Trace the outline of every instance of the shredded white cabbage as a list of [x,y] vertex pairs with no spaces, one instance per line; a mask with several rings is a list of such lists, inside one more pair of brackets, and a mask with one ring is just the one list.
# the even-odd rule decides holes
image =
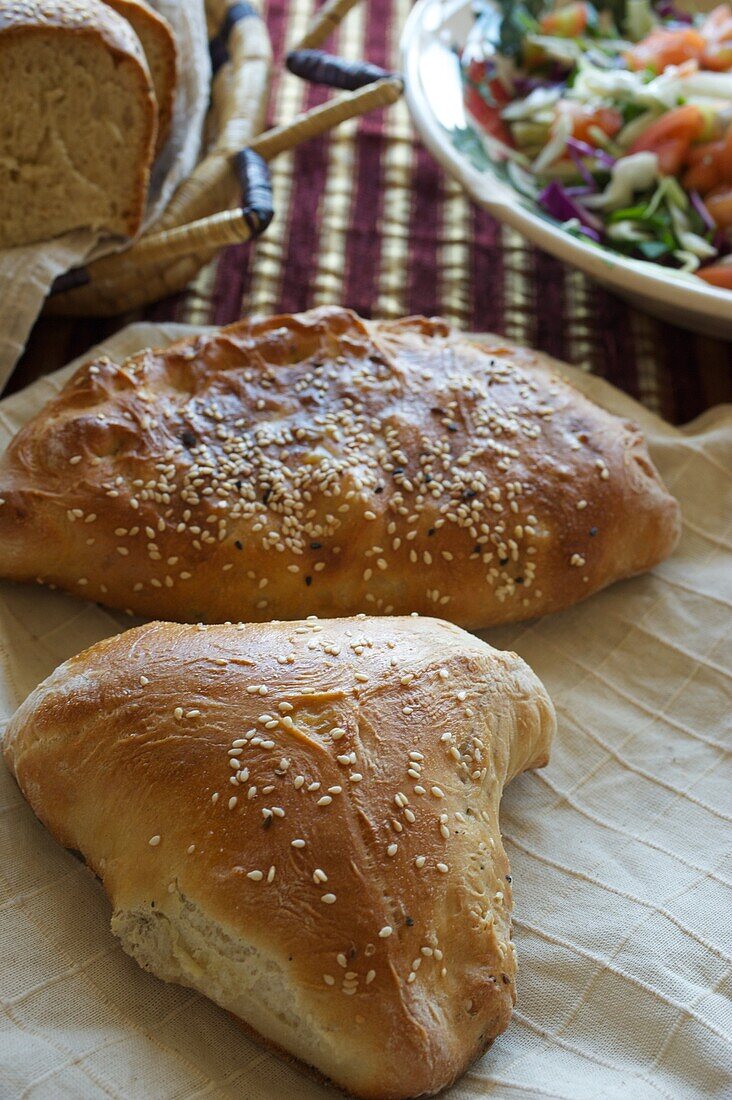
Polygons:
[[558,117],[554,134],[534,162],[532,168],[537,173],[541,173],[563,154],[566,147],[567,139],[572,135],[573,123],[568,114],[562,112]]
[[677,206],[672,203],[666,203],[670,213],[676,238],[684,250],[701,260],[710,258],[717,255],[717,249],[703,238],[690,230],[688,221],[683,211]]
[[573,64],[579,61],[583,55],[582,47],[576,39],[533,34],[526,36],[527,42],[538,47],[551,58],[562,63]]
[[709,259],[717,255],[717,248],[704,239],[691,231],[678,230],[676,234],[680,244],[689,252],[698,257],[700,260]]
[[606,227],[607,236],[611,239],[622,242],[628,242],[635,243],[653,240],[653,234],[649,231],[645,230],[635,222],[628,220],[623,220],[610,225]]
[[545,88],[535,88],[525,99],[515,100],[501,111],[502,118],[509,121],[536,118],[542,111],[556,103],[563,96],[561,87]]
[[617,161],[611,170],[611,179],[602,194],[589,196],[583,199],[584,206],[609,211],[630,205],[636,192],[647,190],[655,183],[659,176],[658,159],[655,154],[643,151],[623,158]]
[[704,104],[732,103],[732,72],[700,71],[684,75],[677,66],[670,66],[659,76],[647,82],[642,73],[621,69],[608,70],[597,67],[584,57],[579,64],[579,70],[573,86],[566,95],[582,102],[618,101],[648,108],[658,113],[688,102],[697,102]]
[[582,59],[573,85],[566,95],[584,102],[590,101],[619,99],[623,101],[635,101],[644,85],[641,74],[620,69],[606,70],[593,65],[586,59]]
[[694,273],[700,266],[700,260],[695,254],[680,249],[672,251],[672,255],[680,262],[680,271],[688,273]]
[[631,121],[616,135],[615,140],[618,146],[624,149],[629,148],[651,124],[657,120],[660,116],[661,112],[652,110],[648,110]]
[[536,201],[541,189],[537,185],[532,175],[513,160],[506,161],[506,170],[508,178],[516,189],[518,191],[526,197]]
[[646,84],[641,83],[634,100],[641,106],[670,109],[682,102],[692,102],[698,97],[707,100],[722,100],[732,104],[732,72],[722,72],[700,71],[687,75],[680,75],[679,66],[668,66],[663,73]]

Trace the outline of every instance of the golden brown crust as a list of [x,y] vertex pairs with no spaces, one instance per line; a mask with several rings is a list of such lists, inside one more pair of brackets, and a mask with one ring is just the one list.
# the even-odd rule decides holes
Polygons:
[[142,0],[105,0],[106,4],[129,22],[140,40],[148,60],[158,106],[158,122],[156,152],[161,150],[169,136],[177,83],[177,48],[172,28],[166,19]]
[[[100,0],[14,0],[9,4],[0,4],[0,41],[11,35],[24,35],[73,34],[101,41],[116,57],[118,64],[127,66],[134,72],[139,83],[140,100],[145,106],[147,132],[143,137],[140,161],[139,183],[126,214],[126,233],[133,237],[141,226],[145,208],[150,171],[156,140],[158,121],[158,112],[147,62],[139,40],[127,21]],[[59,47],[64,48],[60,38]]]
[[32,30],[39,28],[61,29],[70,32],[87,34],[91,30],[102,36],[107,44],[121,55],[131,54],[144,61],[144,55],[138,39],[127,23],[119,18],[100,0],[13,0],[0,6],[0,32],[19,29]]
[[449,1084],[508,1024],[514,997],[515,955],[510,938],[511,885],[498,826],[498,805],[505,782],[523,769],[545,764],[554,727],[554,712],[542,685],[523,662],[437,620],[381,618],[202,628],[152,623],[103,642],[63,665],[25,701],[8,728],[3,748],[7,761],[35,812],[61,843],[79,851],[102,879],[115,909],[113,927],[144,965],[165,977],[200,988],[234,1012],[218,962],[199,938],[195,966],[180,973],[133,938],[155,921],[175,928],[177,945],[206,917],[234,961],[241,944],[281,975],[277,1004],[311,1028],[306,1040],[263,1012],[243,1014],[247,1025],[359,1096],[388,1099],[429,1094]]
[[490,350],[469,341],[439,321],[365,322],[345,309],[334,308],[258,321],[248,321],[116,364],[107,359],[82,367],[59,395],[12,442],[0,466],[0,573],[22,581],[40,578],[92,599],[144,615],[187,621],[258,620],[355,613],[434,613],[474,629],[561,609],[619,578],[647,569],[671,553],[679,534],[679,510],[650,461],[639,430],[602,410],[573,389],[535,354],[497,341]]

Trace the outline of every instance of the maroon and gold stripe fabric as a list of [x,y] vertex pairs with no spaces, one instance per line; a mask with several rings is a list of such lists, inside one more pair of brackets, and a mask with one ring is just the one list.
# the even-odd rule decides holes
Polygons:
[[[440,314],[467,330],[498,332],[601,375],[671,421],[684,423],[720,401],[732,401],[732,345],[660,323],[629,308],[625,303],[539,250],[471,204],[459,187],[440,170],[418,140],[403,101],[389,110],[355,121],[272,162],[276,219],[256,245],[231,247],[203,271],[187,293],[145,312],[152,319],[224,324],[247,314],[302,310],[326,302],[346,305],[369,317],[394,317],[408,313]],[[264,9],[276,58],[269,121],[280,122],[329,96],[327,91],[309,86],[284,71],[283,57],[303,34],[319,0],[266,0]],[[327,47],[350,58],[366,58],[389,69],[398,67],[398,39],[411,5],[410,0],[364,0],[351,12]],[[60,322],[54,318],[53,343],[70,359],[110,330],[106,322]],[[49,322],[43,322],[28,355],[32,358],[39,342]],[[11,388],[29,379],[21,368]]]
[[[685,422],[719,400],[732,400],[732,347],[652,320],[528,243],[471,204],[459,187],[442,173],[416,137],[403,101],[393,109],[363,119],[273,162],[277,218],[256,248],[230,248],[177,305],[177,318],[226,322],[250,312],[294,311],[336,301],[371,317],[393,317],[405,313],[441,314],[465,329],[499,332],[601,375],[674,422]],[[327,47],[351,58],[365,57],[388,68],[398,67],[398,37],[411,5],[409,0],[366,0],[349,15]],[[281,60],[302,34],[315,7],[311,0],[268,0],[265,12],[278,65],[271,106],[271,121],[278,122],[323,99],[329,93],[308,87],[282,71]]]

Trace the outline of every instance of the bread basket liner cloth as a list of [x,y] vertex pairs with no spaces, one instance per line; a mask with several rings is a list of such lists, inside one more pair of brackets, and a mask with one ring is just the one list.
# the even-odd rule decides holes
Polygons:
[[[204,121],[209,102],[211,73],[204,0],[148,0],[169,22],[174,30],[178,51],[178,81],[171,134],[153,168],[143,231],[158,220],[180,182],[190,174],[199,159]],[[92,229],[79,229],[52,240],[0,251],[0,393],[25,346],[29,334],[55,278],[69,270],[120,248],[120,239],[105,238]]]
[[[490,1097],[577,1100],[670,1100],[732,1096],[730,987],[731,893],[729,747],[732,579],[732,406],[717,407],[683,430],[669,426],[598,378],[562,367],[574,385],[612,411],[637,420],[647,433],[653,457],[684,511],[683,538],[676,554],[652,573],[614,586],[573,608],[540,621],[484,632],[487,641],[519,652],[544,680],[558,708],[559,730],[549,767],[516,779],[504,797],[501,822],[512,867],[519,966],[517,1010],[506,1034],[446,1095],[452,1100]],[[111,937],[109,904],[94,878],[43,830],[0,764],[0,1078],[3,1098],[154,1100],[324,1098],[336,1095],[250,1040],[226,1013],[191,991],[161,982],[138,968]],[[24,696],[57,664],[90,644],[129,625],[131,620],[50,590],[2,583],[0,587],[0,716],[4,724]],[[73,365],[0,403],[0,446],[59,389]],[[143,324],[127,328],[102,346],[110,356],[123,356],[150,344],[163,346],[192,328]]]

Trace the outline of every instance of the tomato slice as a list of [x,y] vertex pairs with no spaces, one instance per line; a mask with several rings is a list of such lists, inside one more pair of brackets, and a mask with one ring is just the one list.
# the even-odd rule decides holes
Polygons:
[[583,106],[572,100],[561,100],[557,105],[557,112],[571,116],[572,122],[572,136],[588,144],[597,146],[597,142],[591,134],[593,128],[599,129],[612,138],[623,126],[622,114],[613,108],[602,107],[594,109]]
[[683,177],[683,185],[688,190],[696,190],[703,195],[721,183],[732,183],[732,125],[730,125],[724,138],[720,140],[693,145],[689,148],[686,157],[687,170]]
[[487,104],[476,89],[471,88],[466,91],[465,101],[466,106],[470,112],[487,134],[509,146],[514,148],[514,142],[510,132],[501,118],[498,109]]
[[686,105],[667,112],[647,128],[628,149],[630,154],[645,151],[654,152],[658,157],[660,171],[665,174],[675,175],[679,172],[688,152],[691,143],[701,135],[704,125],[704,117],[700,109],[692,105]]
[[702,57],[702,63],[705,69],[721,72],[727,72],[732,70],[732,34],[728,42],[719,42],[708,46]]
[[688,141],[678,137],[669,139],[660,143],[652,150],[657,155],[660,174],[668,176],[674,176],[678,175],[683,164],[688,147]]
[[706,151],[692,162],[687,152],[686,161],[689,166],[683,176],[682,182],[685,189],[698,191],[703,196],[722,180],[719,159],[719,152],[720,142],[712,142],[701,145],[696,148]]
[[490,61],[472,58],[467,67],[464,100],[466,107],[486,132],[493,137],[512,147],[514,143],[510,131],[501,118],[500,111],[511,99],[510,94],[500,80],[493,74],[495,70]]
[[558,37],[573,38],[582,35],[590,22],[592,13],[587,3],[571,3],[554,12],[545,15],[540,21],[540,29],[543,34]]
[[696,272],[697,276],[712,285],[725,289],[732,290],[732,264],[719,264],[700,269]]
[[624,54],[625,61],[631,69],[638,71],[650,69],[659,74],[671,65],[679,65],[688,60],[700,60],[708,44],[702,34],[692,28],[683,28],[677,30],[661,29],[653,31]]
[[705,196],[705,205],[711,217],[720,228],[725,229],[732,227],[732,187],[726,184],[720,184]]
[[732,184],[732,123],[729,124],[726,135],[722,143],[722,149],[720,155],[720,160],[723,180]]

